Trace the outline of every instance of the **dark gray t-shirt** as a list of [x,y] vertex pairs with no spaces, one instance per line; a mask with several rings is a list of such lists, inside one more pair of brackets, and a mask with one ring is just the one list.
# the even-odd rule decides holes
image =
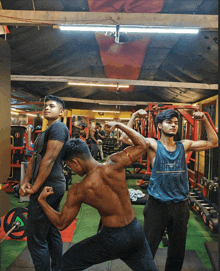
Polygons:
[[[46,151],[48,140],[57,140],[63,142],[64,144],[70,139],[69,132],[67,126],[63,123],[59,121],[54,122],[52,125],[39,135],[34,144],[34,152],[36,152],[40,153],[42,158],[43,158],[46,152]],[[57,158],[49,175],[43,185],[44,186],[51,186],[54,188],[61,189],[66,186],[65,185],[65,179],[63,170],[63,166],[64,160],[63,162],[61,158],[62,148]]]

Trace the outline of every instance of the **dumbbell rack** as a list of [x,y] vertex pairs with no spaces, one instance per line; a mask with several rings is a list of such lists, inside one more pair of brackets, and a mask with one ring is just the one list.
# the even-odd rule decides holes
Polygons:
[[189,193],[188,198],[188,202],[189,206],[193,211],[201,216],[204,224],[209,227],[210,230],[213,234],[218,233],[218,217],[217,206],[216,204],[212,202],[210,198],[204,196],[202,192],[197,188],[194,188],[192,192]]

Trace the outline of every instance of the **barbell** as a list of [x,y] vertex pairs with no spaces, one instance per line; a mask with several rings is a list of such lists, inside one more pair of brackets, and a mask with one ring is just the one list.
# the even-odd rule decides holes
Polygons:
[[[24,238],[27,234],[26,235],[27,220],[26,216],[28,213],[28,209],[23,207],[18,207],[10,210],[6,215],[4,219],[3,227],[5,232],[6,232],[6,236],[5,237],[9,236],[10,237],[13,239],[20,239]],[[18,227],[13,228],[15,224],[18,225],[17,221],[18,222],[20,223]],[[13,230],[10,229],[14,228],[13,229]],[[18,234],[13,234],[16,233]]]
[[0,241],[0,245],[4,239],[9,235],[10,235],[12,231],[17,230],[18,230],[21,224],[21,222],[19,221],[15,221],[17,222],[13,222],[12,225],[11,229],[8,231]]

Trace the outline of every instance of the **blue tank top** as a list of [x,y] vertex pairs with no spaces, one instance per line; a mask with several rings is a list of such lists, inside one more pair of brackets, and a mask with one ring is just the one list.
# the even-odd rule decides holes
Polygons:
[[167,151],[163,144],[159,141],[157,141],[157,148],[156,155],[150,179],[148,189],[148,194],[152,196],[156,199],[163,203],[175,203],[185,201],[189,192],[189,185],[187,167],[185,158],[185,154],[183,145],[180,141],[176,142],[176,151]]

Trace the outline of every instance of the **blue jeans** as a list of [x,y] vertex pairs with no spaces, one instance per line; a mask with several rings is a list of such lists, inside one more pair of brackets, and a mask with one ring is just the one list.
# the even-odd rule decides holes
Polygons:
[[[37,200],[39,193],[33,194],[30,198],[30,202],[28,208],[28,220],[26,232],[27,232],[27,243],[36,271],[47,271],[51,270],[56,271],[60,271],[62,267],[62,263],[63,245],[60,232],[50,221],[47,217],[39,204]],[[59,205],[64,193],[60,194],[55,194],[48,197],[47,201],[49,205],[57,211],[59,211]]]
[[120,259],[126,263],[132,270],[137,271],[157,271],[155,263],[144,233],[143,228],[138,220],[135,218],[131,223],[123,227],[117,228],[112,228],[102,227],[101,231],[92,237],[85,239],[73,246],[64,254],[63,259],[63,266],[62,271],[71,270],[83,270],[93,265],[101,263],[109,260]]

